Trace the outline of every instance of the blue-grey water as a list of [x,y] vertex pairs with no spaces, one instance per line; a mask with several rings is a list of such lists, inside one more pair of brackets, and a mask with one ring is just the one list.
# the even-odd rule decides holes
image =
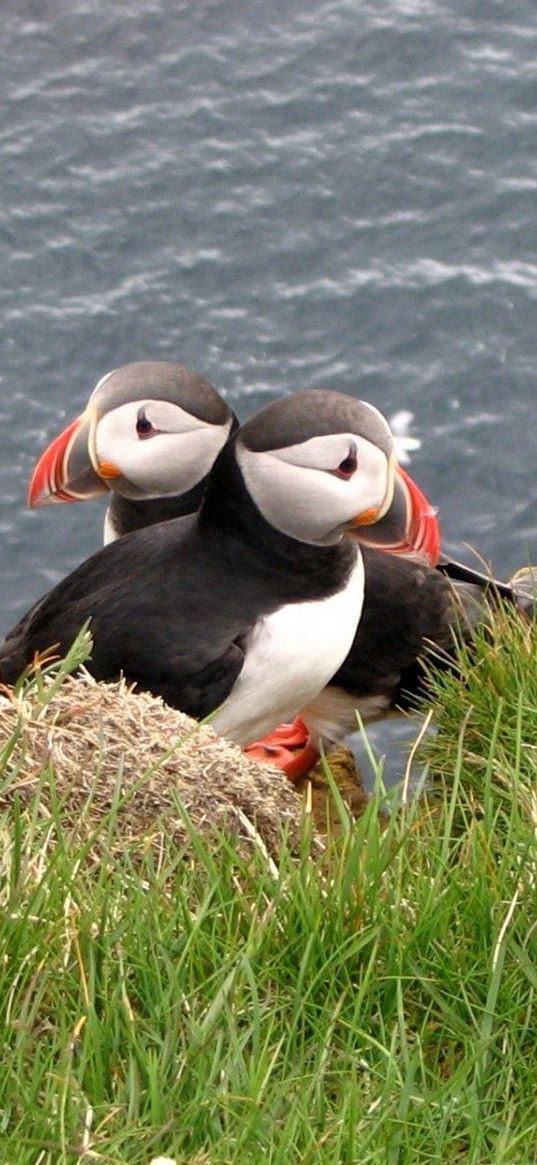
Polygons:
[[32,513],[25,508],[26,485],[35,457],[63,423],[81,410],[96,379],[122,362],[153,357],[178,360],[211,378],[243,417],[269,398],[309,385],[329,386],[371,399],[388,414],[409,409],[421,447],[412,457],[412,471],[440,508],[447,550],[471,560],[466,544],[474,545],[504,576],[537,553],[535,454],[537,313],[537,7],[528,0],[290,0],[185,2],[160,0],[22,0],[3,6],[0,147],[0,325],[1,333],[0,472],[0,631],[5,632],[32,601],[101,543],[102,505],[58,507]]

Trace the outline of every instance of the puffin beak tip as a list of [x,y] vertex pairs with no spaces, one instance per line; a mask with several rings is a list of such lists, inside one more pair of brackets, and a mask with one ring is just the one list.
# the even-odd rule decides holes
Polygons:
[[28,492],[28,504],[32,509],[57,503],[74,502],[100,494],[107,491],[107,485],[99,477],[92,465],[89,444],[91,440],[93,417],[87,411],[66,427],[49,445],[38,460],[31,477]]
[[57,502],[75,500],[65,491],[66,463],[73,436],[81,424],[79,417],[51,442],[39,459],[33,471],[28,490],[28,503],[31,508],[36,508]]
[[398,552],[416,557],[434,568],[438,562],[441,551],[441,532],[437,517],[437,508],[431,505],[426,496],[413,479],[404,469],[398,466],[397,473],[404,484],[408,493],[408,510],[407,541]]

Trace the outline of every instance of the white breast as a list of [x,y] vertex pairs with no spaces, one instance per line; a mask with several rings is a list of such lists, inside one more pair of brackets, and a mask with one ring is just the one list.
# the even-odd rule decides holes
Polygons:
[[248,640],[244,666],[227,701],[210,721],[216,731],[245,746],[262,737],[282,721],[290,720],[324,688],[343,662],[351,646],[361,614],[364,594],[364,570],[362,556],[358,549],[356,563],[343,590],[323,600],[289,604],[257,622]]

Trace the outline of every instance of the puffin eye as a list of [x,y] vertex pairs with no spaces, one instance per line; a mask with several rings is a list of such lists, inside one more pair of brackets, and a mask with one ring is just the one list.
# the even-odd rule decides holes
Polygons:
[[141,439],[146,438],[157,432],[151,422],[146,416],[144,409],[139,409],[136,425],[136,432]]
[[357,469],[358,465],[356,447],[353,442],[347,455],[333,472],[337,476],[345,480],[349,480],[353,476]]

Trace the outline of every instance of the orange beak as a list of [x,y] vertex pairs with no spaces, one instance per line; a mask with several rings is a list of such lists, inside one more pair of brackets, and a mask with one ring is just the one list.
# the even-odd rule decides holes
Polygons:
[[435,509],[409,474],[399,466],[395,465],[393,498],[390,505],[378,520],[372,519],[373,525],[363,519],[369,517],[370,511],[359,516],[356,525],[368,527],[360,531],[360,542],[386,552],[401,555],[434,567],[439,560],[441,547],[441,533]]
[[55,438],[40,457],[33,471],[28,492],[28,503],[32,508],[51,504],[81,501],[108,492],[106,482],[95,467],[92,458],[92,450],[97,417],[94,411],[88,409]]

